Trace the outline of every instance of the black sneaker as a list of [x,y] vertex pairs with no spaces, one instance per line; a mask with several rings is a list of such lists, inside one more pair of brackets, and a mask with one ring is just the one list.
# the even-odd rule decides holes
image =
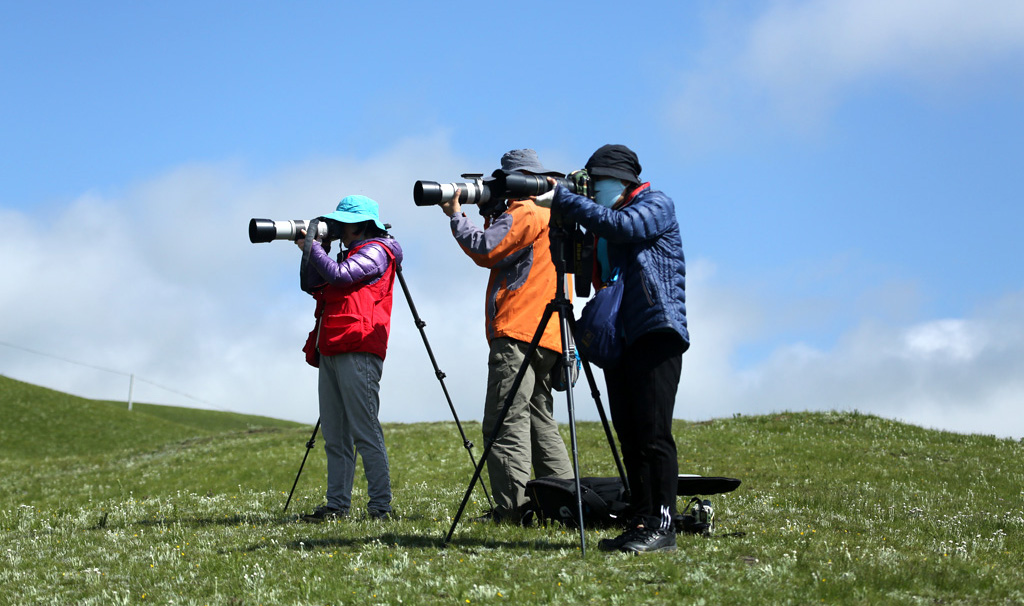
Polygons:
[[632,540],[625,543],[620,549],[624,552],[628,553],[669,552],[676,551],[677,547],[676,542],[676,535],[673,530],[647,529],[645,528]]
[[626,530],[618,536],[614,538],[609,538],[601,539],[598,544],[599,551],[619,551],[625,544],[638,538],[642,535],[645,530],[644,526],[637,526]]
[[348,517],[348,510],[336,508],[325,505],[318,508],[310,514],[303,515],[300,519],[305,522],[312,523],[321,523],[325,521],[336,520],[342,519]]
[[391,517],[390,511],[376,510],[368,510],[368,517],[373,520],[389,520]]

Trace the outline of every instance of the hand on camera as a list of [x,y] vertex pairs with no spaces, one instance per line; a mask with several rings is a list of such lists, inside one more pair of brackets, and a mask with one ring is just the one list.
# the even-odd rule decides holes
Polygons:
[[449,200],[440,204],[442,211],[449,217],[451,217],[458,213],[461,213],[461,205],[458,200],[462,190],[456,187],[453,197]]
[[[305,242],[306,230],[302,229],[297,232],[299,237],[294,242],[301,251],[306,251],[304,246]],[[321,244],[325,252],[325,253],[329,253],[331,248],[331,240],[324,240]]]
[[554,196],[554,185],[552,188],[543,194],[531,198],[536,205],[541,207],[550,209]]
[[558,183],[555,179],[547,176],[547,180],[550,186],[549,190],[543,194],[531,198],[534,203],[541,207],[550,209],[554,198],[554,193]]

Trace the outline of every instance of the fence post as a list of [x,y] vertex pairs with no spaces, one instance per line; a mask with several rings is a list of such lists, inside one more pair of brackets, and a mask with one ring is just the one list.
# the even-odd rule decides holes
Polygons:
[[127,406],[128,410],[132,411],[133,398],[134,374],[130,374],[130,379],[128,399]]

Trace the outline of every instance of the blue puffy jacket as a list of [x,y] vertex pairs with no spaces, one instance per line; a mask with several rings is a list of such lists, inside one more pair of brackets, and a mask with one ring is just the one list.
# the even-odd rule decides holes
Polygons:
[[609,260],[612,266],[621,268],[625,279],[623,299],[620,311],[626,347],[630,346],[639,337],[650,332],[671,330],[679,334],[688,348],[689,344],[685,303],[685,262],[677,218],[672,200],[662,192],[651,190],[648,183],[637,189],[627,206],[614,210],[598,205],[588,198],[572,193],[560,185],[556,188],[552,208],[553,212],[581,225],[589,232],[607,240]]

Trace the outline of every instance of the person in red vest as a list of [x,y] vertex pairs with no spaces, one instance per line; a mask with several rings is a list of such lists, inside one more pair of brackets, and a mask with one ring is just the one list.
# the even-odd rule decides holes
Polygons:
[[[329,225],[327,238],[305,237],[296,243],[303,252],[300,287],[316,299],[315,324],[304,349],[309,363],[319,368],[319,399],[320,419],[327,460],[326,504],[301,519],[314,523],[345,517],[349,514],[357,453],[361,457],[368,486],[368,516],[373,519],[390,518],[392,498],[388,457],[379,418],[379,385],[389,336],[393,289],[397,269],[403,260],[402,248],[387,232],[379,217],[377,202],[365,196],[351,195],[342,199],[334,212],[318,218]],[[345,248],[335,260],[329,256],[330,240],[336,236]]]

